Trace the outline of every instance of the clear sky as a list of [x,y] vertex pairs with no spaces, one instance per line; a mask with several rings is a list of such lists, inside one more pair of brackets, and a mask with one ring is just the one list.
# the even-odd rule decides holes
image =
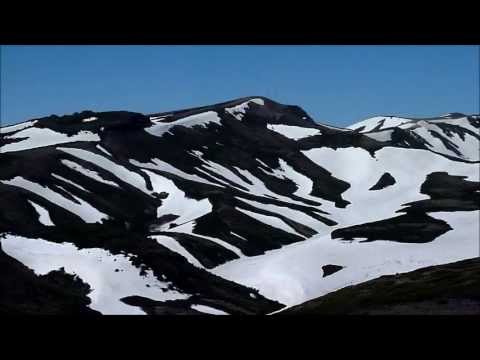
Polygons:
[[282,103],[299,105],[317,120],[340,126],[345,126],[374,115],[435,116],[451,112],[479,113],[479,48],[475,46],[1,46],[1,117],[3,125],[52,114],[62,115],[84,110],[102,111],[113,110],[126,110],[148,113],[173,110],[211,104],[249,95],[262,95]]

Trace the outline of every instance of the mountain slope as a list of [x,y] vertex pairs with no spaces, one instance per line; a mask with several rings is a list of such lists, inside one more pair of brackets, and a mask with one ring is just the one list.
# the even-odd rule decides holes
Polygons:
[[[39,275],[64,267],[66,272],[76,274],[91,287],[89,308],[104,313],[192,313],[265,314],[304,301],[340,287],[378,275],[476,256],[479,249],[472,236],[478,233],[478,162],[473,155],[478,148],[480,119],[477,115],[421,121],[447,124],[440,136],[453,139],[455,151],[433,151],[426,142],[432,139],[412,130],[414,119],[408,128],[391,126],[385,121],[371,129],[364,126],[342,129],[315,123],[300,107],[283,105],[262,97],[249,97],[211,106],[150,115],[128,112],[87,112],[37,119],[0,129],[0,234],[3,250]],[[371,134],[385,129],[381,127],[410,134],[386,139]],[[323,265],[342,265],[342,270],[319,280]],[[356,254],[364,251],[373,255],[356,260]],[[389,259],[393,264],[385,264],[372,254]],[[380,180],[387,172],[390,176],[387,186]],[[368,243],[358,243],[358,238],[367,239]]]
[[344,288],[321,297],[293,307],[279,313],[283,315],[342,314],[385,315],[423,315],[427,314],[444,315],[463,315],[480,313],[480,258],[475,258],[454,263],[423,268],[403,274],[385,276],[357,285]]
[[93,315],[99,313],[87,307],[91,301],[87,296],[90,291],[88,284],[83,283],[81,279],[75,278],[71,275],[65,273],[64,269],[53,271],[41,276],[36,276],[33,271],[27,268],[18,261],[7,255],[3,252],[0,245],[0,268],[2,275],[0,279],[0,315],[37,314],[55,314],[59,315],[66,314]]
[[451,113],[438,118],[419,119],[405,118],[390,116],[376,117],[362,121],[349,127],[350,128],[380,142],[386,142],[398,146],[405,146],[428,150],[458,161],[477,162],[480,160],[480,155],[478,151],[478,142],[480,138],[478,130],[478,116],[468,116],[458,113]]

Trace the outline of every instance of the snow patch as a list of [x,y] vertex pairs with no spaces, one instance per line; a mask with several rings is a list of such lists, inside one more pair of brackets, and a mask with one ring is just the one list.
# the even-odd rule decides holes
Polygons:
[[[213,271],[216,275],[258,290],[262,295],[290,306],[296,305],[344,287],[367,281],[381,276],[411,271],[419,268],[453,262],[478,256],[480,250],[478,240],[480,233],[478,218],[480,211],[470,212],[432,213],[433,217],[446,220],[454,229],[440,236],[432,242],[423,244],[412,244],[387,241],[361,242],[343,242],[331,239],[329,235],[314,237],[306,241],[285,246],[280,249],[269,251],[264,255],[238,259],[216,267]],[[321,277],[321,267],[327,264],[337,264],[345,268],[325,278]]]
[[382,131],[369,133],[364,134],[364,135],[373,139],[377,141],[384,142],[392,141],[391,140],[391,136],[393,132],[393,130],[386,130]]
[[170,130],[175,126],[180,126],[187,127],[191,128],[195,126],[200,126],[207,127],[207,124],[214,123],[221,126],[221,120],[218,115],[215,111],[208,111],[202,113],[189,116],[177,120],[173,122],[167,123],[163,123],[159,122],[145,129],[148,133],[155,136],[162,137],[166,133],[170,133]]
[[34,208],[38,214],[40,223],[41,223],[46,226],[55,226],[50,217],[48,210],[44,208],[40,205],[30,200],[27,201],[34,207]]
[[354,130],[364,126],[365,128],[361,130],[362,133],[371,131],[372,130],[379,125],[382,120],[384,120],[383,125],[379,129],[394,127],[407,123],[411,123],[413,121],[405,118],[390,116],[378,116],[369,118],[354,124],[347,128]]
[[91,122],[96,120],[99,118],[95,117],[88,117],[90,118],[86,118],[81,121],[84,123]]
[[257,208],[285,216],[287,218],[311,228],[320,233],[323,233],[331,228],[323,223],[299,210],[295,210],[285,206],[280,206],[272,204],[266,204],[242,198],[238,198],[243,202]]
[[142,176],[137,173],[126,168],[118,164],[103,156],[82,149],[66,148],[58,148],[58,149],[85,161],[87,161],[109,172],[122,181],[134,187],[147,194],[151,195],[152,191],[148,190],[145,180]]
[[200,312],[212,315],[229,315],[229,314],[220,310],[213,308],[212,307],[198,304],[194,305],[192,305],[191,308]]
[[10,180],[6,180],[0,181],[4,184],[10,185],[22,188],[38,195],[58,206],[62,207],[66,210],[80,217],[85,223],[96,223],[108,218],[108,216],[104,214],[83,200],[71,195],[79,202],[77,203],[66,198],[51,189],[18,176]]
[[278,124],[267,124],[267,128],[293,140],[297,140],[308,137],[316,135],[320,135],[322,134],[321,130],[313,128],[308,128],[297,126]]
[[97,143],[96,148],[97,148],[101,151],[110,156],[111,157],[113,157],[113,155],[100,145],[98,144]]
[[55,178],[56,178],[64,182],[71,184],[71,185],[76,187],[83,191],[87,192],[91,192],[90,191],[84,188],[78,184],[75,183],[67,179],[56,174],[52,173],[51,175]]
[[207,184],[218,187],[221,186],[201,178],[194,174],[189,174],[173,166],[168,163],[156,158],[151,159],[149,163],[142,163],[132,159],[128,161],[131,163],[131,164],[144,169],[150,169],[162,171],[178,176],[185,179]]
[[265,215],[254,212],[240,208],[235,207],[235,209],[263,223],[275,228],[280,229],[286,232],[293,234],[297,236],[304,237],[303,235],[296,232],[296,230],[279,218],[275,217],[276,216]]
[[169,231],[189,234],[194,236],[204,238],[213,242],[235,253],[239,258],[244,256],[240,249],[220,239],[204,235],[197,234],[193,231],[196,224],[195,220],[192,221],[188,222],[175,227],[164,231],[169,232]]
[[234,236],[239,238],[245,241],[249,241],[247,239],[243,237],[238,234],[234,233],[235,232],[230,231],[230,234],[234,235]]
[[254,103],[260,105],[264,105],[264,103],[263,99],[257,98],[256,99],[252,99],[248,101],[230,108],[225,108],[226,111],[236,118],[236,119],[241,121],[243,118],[247,109],[249,108],[250,103]]
[[157,216],[160,217],[164,215],[171,214],[178,215],[179,217],[172,221],[164,224],[158,228],[161,229],[166,229],[171,222],[179,223],[181,224],[195,219],[211,212],[212,210],[212,205],[207,198],[199,200],[188,198],[184,192],[178,188],[172,180],[148,170],[140,170],[143,172],[150,178],[152,184],[153,192],[168,192],[168,197],[162,200],[162,205],[157,210]]
[[193,265],[200,268],[204,268],[204,266],[189,252],[177,241],[170,237],[162,235],[156,235],[151,237],[156,240],[159,244],[166,247],[170,250],[181,255],[182,256]]
[[21,141],[6,144],[1,147],[1,151],[4,153],[8,152],[19,151],[36,148],[72,142],[82,141],[95,142],[100,141],[98,135],[88,131],[81,131],[77,134],[71,136],[45,128],[30,127],[13,134],[5,136],[5,139],[18,139]]
[[79,164],[72,161],[66,159],[62,159],[61,162],[64,165],[86,176],[91,178],[96,181],[101,182],[105,184],[110,185],[115,187],[119,187],[119,185],[111,181],[107,180],[100,176],[100,174],[92,170],[87,169],[82,166]]
[[0,134],[6,134],[21,130],[34,126],[38,121],[39,120],[35,120],[33,121],[29,121],[14,125],[4,127],[0,127]]
[[89,307],[104,314],[132,315],[145,314],[140,308],[123,303],[120,299],[129,296],[137,295],[159,301],[185,299],[190,296],[171,290],[166,291],[168,283],[160,281],[156,278],[151,270],[147,270],[145,276],[140,275],[140,269],[134,266],[126,255],[113,255],[106,250],[97,248],[80,249],[69,243],[55,243],[40,239],[34,239],[11,235],[7,235],[1,241],[2,247],[5,252],[31,269],[38,275],[43,275],[63,267],[67,273],[77,275],[93,289],[88,296],[91,300]]

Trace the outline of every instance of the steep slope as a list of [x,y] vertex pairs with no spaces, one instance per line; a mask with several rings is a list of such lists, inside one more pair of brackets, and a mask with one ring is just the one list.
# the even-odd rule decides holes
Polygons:
[[478,142],[480,138],[478,122],[480,116],[476,115],[469,116],[458,113],[451,113],[438,118],[415,119],[390,116],[380,116],[367,119],[349,127],[357,132],[360,132],[373,139],[382,143],[387,143],[397,146],[405,146],[428,150],[456,160],[471,162],[479,162],[480,156],[478,149]]
[[324,296],[293,307],[279,313],[283,315],[342,314],[385,315],[457,315],[480,314],[480,257],[444,265],[433,266],[416,270],[408,273],[385,276],[357,285],[344,288]]
[[[420,141],[379,140],[364,126],[344,130],[315,122],[299,107],[279,104],[263,97],[249,97],[211,106],[151,115],[128,112],[83,112],[61,117],[51,116],[0,129],[0,233],[3,250],[40,276],[63,267],[67,273],[76,274],[91,287],[89,308],[104,313],[192,313],[265,314],[323,294],[328,291],[384,273],[476,256],[478,245],[469,234],[453,245],[451,239],[469,231],[478,234],[478,163],[474,163],[472,154],[478,149],[480,120],[477,116],[463,117],[441,136],[464,136],[464,142],[454,140],[456,153],[434,151]],[[337,265],[343,268],[318,282],[317,276],[325,265]],[[386,266],[377,259],[382,256],[397,261],[408,258],[399,266]],[[329,250],[343,258],[343,263],[329,259]],[[363,251],[378,255],[357,259],[355,253]],[[423,231],[420,239],[414,237],[420,227]],[[370,242],[357,244],[359,236]],[[347,244],[335,237],[354,240]],[[438,123],[457,119],[438,118]],[[387,172],[391,178],[380,181]],[[325,286],[333,278],[340,279]]]
[[[352,203],[344,209],[322,206],[337,223],[325,233],[316,235],[307,241],[268,252],[264,255],[232,261],[215,269],[216,274],[240,283],[260,289],[261,293],[291,306],[352,284],[356,284],[386,274],[409,271],[421,267],[445,263],[474,257],[480,255],[479,240],[480,204],[478,200],[479,176],[478,164],[468,164],[449,160],[439,155],[424,150],[385,148],[376,153],[375,158],[356,149],[316,149],[312,155],[320,164],[340,178],[349,182],[352,186],[342,196]],[[376,191],[368,190],[386,170],[397,180],[394,185]],[[322,278],[322,267],[329,264],[341,266],[342,270]]]
[[87,307],[91,302],[87,296],[90,291],[89,285],[84,283],[81,279],[65,273],[64,269],[52,271],[45,275],[37,276],[33,272],[18,261],[5,254],[0,246],[0,268],[2,275],[0,279],[0,315],[16,315],[21,314],[94,315],[99,313]]

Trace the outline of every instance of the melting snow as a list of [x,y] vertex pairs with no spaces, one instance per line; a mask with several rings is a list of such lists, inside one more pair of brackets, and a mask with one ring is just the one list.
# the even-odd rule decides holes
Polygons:
[[61,162],[64,165],[78,172],[99,182],[113,186],[118,187],[119,187],[119,185],[111,181],[103,179],[97,172],[87,169],[82,166],[81,165],[74,162],[66,159],[62,159]]
[[247,239],[231,231],[230,232],[231,234],[245,241],[249,241]]
[[14,134],[5,136],[5,139],[24,139],[17,142],[10,143],[2,146],[1,150],[3,153],[7,152],[20,151],[35,148],[49,146],[64,143],[80,141],[87,141],[92,142],[101,141],[97,134],[87,131],[81,131],[77,134],[71,136],[45,128],[29,127]]
[[189,296],[173,290],[164,291],[167,287],[168,283],[160,281],[156,278],[151,270],[146,271],[146,276],[140,275],[140,269],[134,266],[128,257],[121,255],[113,255],[106,250],[97,248],[79,249],[74,245],[69,243],[58,244],[40,239],[33,239],[9,235],[1,240],[3,250],[9,255],[21,262],[40,276],[63,267],[67,273],[78,275],[82,280],[90,285],[92,291],[88,296],[91,300],[89,307],[104,314],[145,314],[139,307],[127,305],[120,300],[121,298],[134,295],[146,297],[158,301],[163,301],[189,298]]
[[[451,137],[446,135],[440,127],[434,122],[420,121],[416,124],[421,125],[414,128],[412,131],[424,139],[428,142],[427,146],[431,148],[431,150],[439,153],[474,161],[478,161],[480,157],[479,139],[467,133],[464,134],[465,139],[462,139],[459,135],[455,134]],[[453,147],[459,149],[461,154],[460,156],[453,151],[447,148],[441,140],[431,134],[430,131],[434,131],[449,141]],[[476,129],[475,133],[480,136],[479,129]],[[466,125],[465,128],[469,129]]]
[[169,123],[157,123],[145,129],[149,133],[155,136],[162,137],[166,133],[170,132],[171,129],[175,126],[191,127],[196,126],[202,126],[206,127],[207,124],[214,123],[218,125],[221,125],[220,119],[217,113],[213,111],[208,111],[202,113],[185,117]]
[[38,214],[40,223],[41,223],[46,226],[53,226],[55,225],[52,221],[49,214],[48,210],[30,200],[29,201],[29,202],[34,208]]
[[[420,188],[428,173],[448,170],[448,174],[465,176],[472,181],[479,181],[478,165],[451,161],[439,155],[423,150],[395,148],[386,147],[376,152],[375,158],[371,157],[368,152],[358,148],[347,148],[334,150],[329,148],[319,148],[301,152],[313,161],[335,175],[336,178],[346,181],[352,185],[342,194],[343,198],[352,203],[345,208],[338,208],[328,202],[322,203],[322,210],[329,212],[341,227],[388,218],[395,215],[395,211],[401,209],[403,204],[429,198],[428,196],[420,193]],[[367,191],[370,187],[374,185],[385,172],[389,172],[396,180],[395,184],[380,191]]]
[[329,226],[308,215],[301,211],[292,209],[288,207],[284,206],[280,206],[272,204],[266,204],[242,198],[238,199],[254,207],[268,211],[285,216],[287,218],[311,228],[318,232],[324,232],[329,230]]
[[[454,229],[442,235],[430,243],[420,244],[411,244],[388,241],[360,242],[344,242],[331,239],[330,235],[314,237],[306,241],[289,245],[277,250],[268,251],[265,255],[238,259],[216,267],[213,272],[222,277],[259,290],[262,295],[279,301],[287,305],[292,306],[347,286],[370,280],[385,275],[411,271],[423,267],[447,263],[478,256],[480,250],[478,240],[480,233],[478,218],[480,211],[469,212],[431,213],[433,217],[446,220]],[[321,267],[327,264],[337,264],[345,268],[327,277],[322,277]]]
[[[232,171],[225,167],[219,164],[202,158],[202,153],[197,151],[196,150],[195,155],[206,165],[203,165],[215,174],[219,175],[235,184],[235,187],[239,187],[237,186],[240,185],[248,188],[252,184],[247,183],[236,174]],[[226,185],[231,187],[231,185],[214,175],[209,174],[203,171],[201,172],[205,174],[216,179]],[[201,169],[196,168],[200,171]]]
[[[234,168],[250,181],[254,185],[248,185],[247,187],[250,193],[261,196],[266,196],[289,203],[292,203],[301,205],[305,205],[303,202],[297,201],[285,196],[277,194],[269,190],[261,180],[251,174],[248,170],[244,170],[237,167]],[[269,175],[273,175],[270,172]]]
[[93,153],[82,149],[66,148],[58,148],[61,150],[72,155],[77,157],[82,160],[90,162],[99,167],[111,173],[116,177],[122,181],[129,184],[134,187],[145,193],[150,194],[153,192],[147,189],[145,180],[142,176],[135,172],[131,171],[124,167],[98,154]]
[[106,149],[101,146],[102,145],[97,144],[96,146],[98,149],[111,157],[113,157],[111,153],[106,150]]
[[56,174],[52,173],[51,175],[55,178],[56,178],[62,181],[70,184],[78,188],[83,191],[87,192],[91,192],[90,191],[84,188],[78,184],[75,183],[71,181]]
[[369,118],[365,120],[361,121],[350,126],[347,128],[353,130],[365,126],[365,128],[360,132],[367,132],[373,130],[383,119],[384,122],[380,129],[398,126],[402,124],[412,122],[412,120],[408,119],[390,116],[377,116],[375,117]]
[[[197,200],[187,197],[185,193],[177,187],[173,181],[169,179],[148,170],[140,170],[148,175],[151,180],[153,191],[158,193],[163,192],[167,192],[169,196],[165,199],[162,199],[162,205],[157,210],[157,216],[160,217],[164,215],[171,214],[180,215],[173,222],[181,224],[195,219],[211,212],[212,206],[208,199],[208,198]],[[162,225],[162,228],[167,227],[170,222]]]
[[311,195],[310,195],[313,189],[313,181],[308,177],[302,174],[297,171],[282,159],[279,160],[280,165],[284,172],[286,177],[293,181],[297,185],[297,189],[294,193],[294,195],[307,199],[318,202],[320,199]]
[[83,219],[87,223],[96,223],[108,218],[108,216],[99,211],[86,202],[72,195],[79,203],[79,204],[64,197],[58,193],[47,187],[44,187],[39,184],[30,181],[18,176],[10,180],[1,181],[2,183],[22,188],[32,192],[59,206]]
[[279,133],[286,137],[294,140],[298,140],[303,138],[322,134],[321,130],[312,128],[308,128],[297,126],[286,125],[280,124],[267,124],[267,128],[271,130]]
[[88,117],[90,118],[83,119],[82,122],[85,123],[94,121],[98,119],[97,117]]
[[222,311],[208,306],[202,305],[192,305],[191,308],[200,312],[205,313],[212,315],[230,315],[227,313]]
[[154,158],[156,159],[151,159],[150,163],[142,163],[132,159],[130,161],[131,164],[144,169],[152,169],[167,172],[185,179],[198,182],[207,184],[218,187],[219,185],[203,179],[198,176],[194,174],[188,174],[164,161]]
[[257,157],[255,160],[261,164],[262,165],[268,168],[271,168],[269,166],[259,159]]
[[303,235],[296,232],[296,230],[279,218],[275,217],[276,216],[265,215],[254,212],[240,208],[235,207],[235,209],[263,223],[273,227],[298,236],[304,237]]
[[[442,235],[429,244],[410,244],[387,241],[378,241],[362,243],[358,241],[348,242],[331,239],[329,230],[383,219],[401,215],[395,212],[405,203],[430,198],[418,191],[427,174],[438,171],[447,171],[452,175],[466,176],[469,181],[480,181],[478,165],[452,161],[433,153],[421,150],[384,148],[376,152],[376,158],[371,157],[368,152],[357,148],[336,149],[319,148],[302,152],[308,157],[338,178],[350,182],[351,186],[342,196],[353,203],[344,208],[337,208],[328,202],[322,205],[322,209],[329,212],[338,224],[322,231],[316,236],[305,241],[285,246],[280,249],[269,251],[264,255],[239,259],[221,265],[213,270],[215,274],[257,289],[265,296],[289,305],[297,304],[349,285],[355,284],[387,274],[410,271],[422,267],[446,263],[479,256],[479,211],[467,212],[432,212],[430,216],[447,221],[454,229]],[[396,184],[380,191],[367,191],[385,172],[389,172],[396,180]],[[321,267],[327,264],[335,264],[346,267],[341,271],[324,278],[321,275]],[[257,205],[268,210],[269,205]],[[284,213],[294,220],[293,215]]]
[[387,142],[391,140],[391,136],[393,132],[393,130],[386,130],[382,131],[369,133],[363,134],[366,136],[378,141],[383,142]]
[[0,128],[0,133],[1,135],[10,133],[28,128],[33,126],[39,121],[35,120],[33,121],[29,121],[14,125]]
[[224,109],[238,120],[242,120],[246,111],[249,107],[250,103],[254,103],[260,105],[264,105],[264,103],[263,99],[257,98],[256,99],[252,99],[248,101],[230,108],[226,108]]
[[198,234],[193,232],[196,223],[194,220],[175,227],[171,229],[165,230],[166,231],[176,232],[189,234],[209,240],[235,253],[239,258],[244,256],[240,249],[220,239],[208,236]]
[[158,243],[168,248],[168,249],[181,255],[189,261],[193,265],[200,268],[204,268],[202,264],[191,254],[179,243],[174,239],[170,237],[162,235],[155,235],[157,236],[152,236]]

